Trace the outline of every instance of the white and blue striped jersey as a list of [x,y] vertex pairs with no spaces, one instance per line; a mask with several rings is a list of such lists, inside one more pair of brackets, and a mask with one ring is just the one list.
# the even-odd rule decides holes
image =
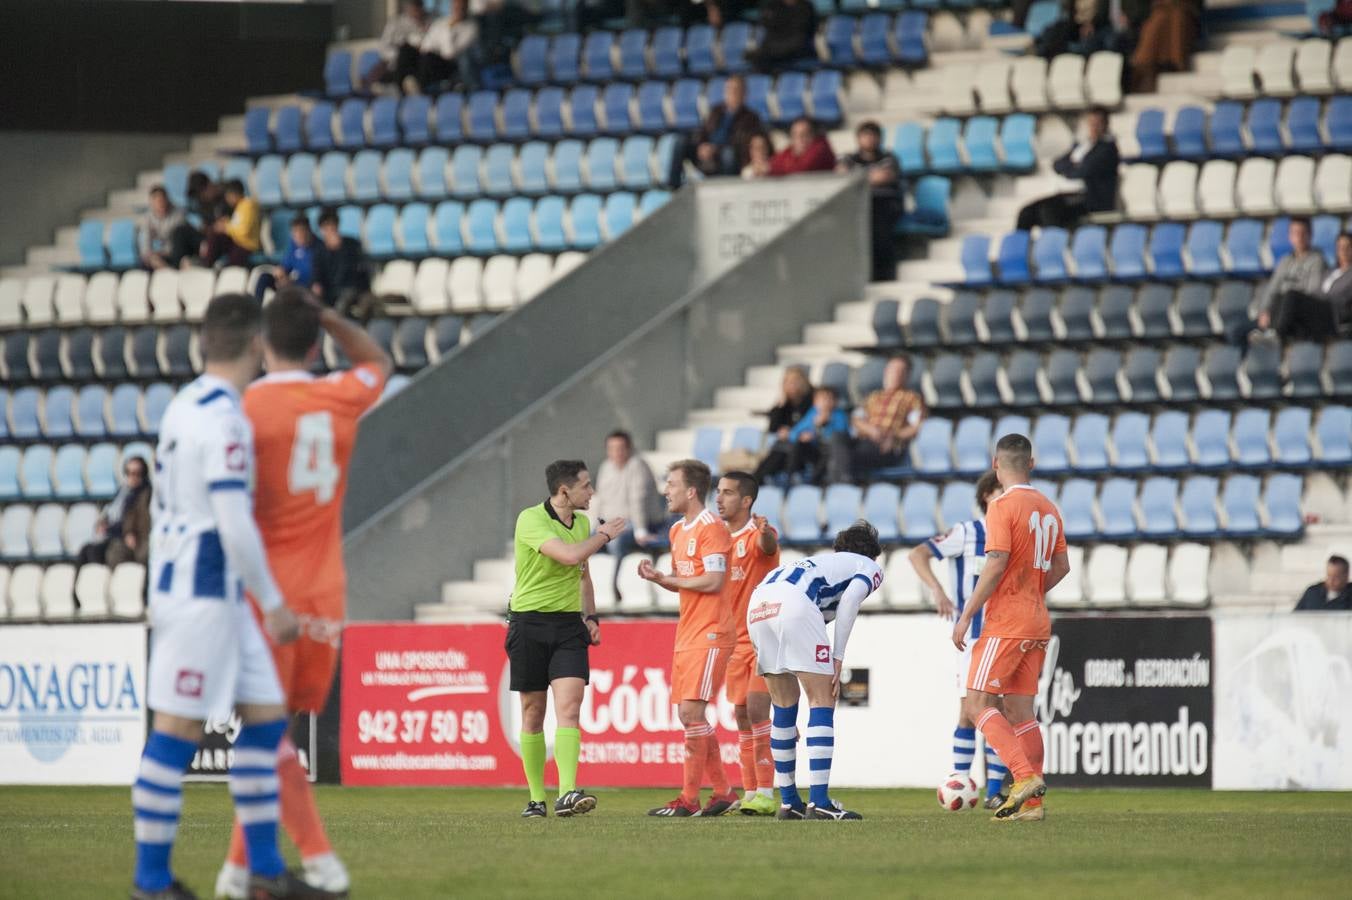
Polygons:
[[833,621],[842,596],[853,581],[859,581],[866,589],[863,597],[876,591],[882,582],[883,572],[877,562],[861,555],[845,552],[830,552],[808,557],[775,569],[766,576],[761,585],[780,583],[796,586],[822,613],[826,623]]
[[213,492],[238,491],[248,498],[252,484],[254,460],[251,425],[241,409],[239,393],[232,384],[216,376],[204,375],[182,388],[168,406],[161,424],[155,464],[156,473],[150,551],[150,580],[153,598],[243,601],[240,575],[228,566],[218,517],[211,500]]
[[[957,613],[961,614],[968,599],[973,593],[985,561],[986,530],[982,519],[956,523],[946,534],[927,540],[926,545],[935,558],[949,561],[951,598],[956,606]],[[983,616],[979,610],[971,622],[969,640],[975,641],[981,635]]]

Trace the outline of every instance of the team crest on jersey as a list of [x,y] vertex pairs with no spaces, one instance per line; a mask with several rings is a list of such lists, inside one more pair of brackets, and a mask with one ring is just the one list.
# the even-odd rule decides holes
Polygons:
[[686,554],[693,557],[696,553],[697,543],[696,539],[692,536],[687,543]]
[[877,590],[879,588],[882,581],[882,573],[879,571],[873,574],[872,579],[873,590]]
[[738,539],[736,546],[736,555],[739,557],[745,557],[747,554],[747,546],[745,538]]

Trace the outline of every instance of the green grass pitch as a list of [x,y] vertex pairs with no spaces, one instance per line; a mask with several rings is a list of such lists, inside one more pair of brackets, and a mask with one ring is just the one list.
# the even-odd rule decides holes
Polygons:
[[[1352,793],[1275,794],[1162,791],[1052,790],[1045,823],[993,824],[983,812],[948,813],[938,808],[930,791],[837,791],[842,802],[867,816],[859,823],[785,822],[734,815],[716,820],[646,819],[644,810],[670,798],[672,791],[600,790],[598,810],[580,819],[520,820],[523,791],[319,787],[319,801],[336,848],[352,872],[357,898],[510,897],[889,897],[934,896],[1127,897],[1346,896],[1352,872]],[[112,788],[1,788],[0,800],[0,898],[104,898],[125,896],[133,863],[129,790]],[[225,785],[189,785],[175,862],[177,872],[200,896],[209,896],[229,838],[230,806]]]

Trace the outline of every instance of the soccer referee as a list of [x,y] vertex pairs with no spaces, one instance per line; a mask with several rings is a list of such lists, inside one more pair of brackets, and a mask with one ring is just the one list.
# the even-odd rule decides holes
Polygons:
[[555,748],[559,793],[554,814],[565,817],[586,813],[596,807],[596,798],[577,789],[576,776],[580,753],[579,711],[589,677],[588,647],[601,641],[587,560],[622,532],[627,524],[620,517],[601,524],[593,536],[589,521],[581,512],[588,508],[594,489],[584,461],[558,459],[545,469],[550,498],[519,513],[514,539],[516,586],[511,598],[506,649],[510,664],[510,688],[520,695],[522,718],[520,748],[531,797],[521,817],[546,817],[544,778],[546,751],[543,731],[547,706],[547,692],[552,686],[557,722]]

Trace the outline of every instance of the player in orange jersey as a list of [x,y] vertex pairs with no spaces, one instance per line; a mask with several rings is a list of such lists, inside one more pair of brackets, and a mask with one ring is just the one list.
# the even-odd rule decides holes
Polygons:
[[[727,526],[704,507],[713,479],[707,464],[694,460],[681,460],[669,466],[665,490],[669,511],[683,517],[669,529],[674,573],[660,573],[648,559],[639,564],[639,576],[681,596],[673,665],[671,699],[679,704],[679,716],[686,733],[683,792],[672,802],[649,811],[649,815],[677,817],[722,815],[739,799],[730,789],[714,727],[707,720],[706,709],[722,685],[737,637],[730,599],[723,590],[731,544]],[[699,792],[706,774],[713,787],[713,794],[703,810],[699,805]]]
[[[294,713],[322,712],[334,674],[345,611],[346,576],[342,556],[341,514],[350,460],[361,415],[378,401],[393,361],[363,329],[331,309],[322,306],[304,288],[288,287],[278,292],[262,311],[266,375],[246,390],[242,406],[254,429],[257,481],[254,512],[272,569],[288,605],[301,622],[301,637],[296,643],[271,647],[290,711]],[[279,761],[281,820],[300,852],[307,883],[344,897],[350,882],[323,829],[309,782],[290,739],[283,741]],[[237,877],[244,860],[241,829],[237,820],[227,861],[217,880],[218,897],[245,897],[247,884]],[[309,373],[318,353],[321,330],[328,333],[353,365],[349,370],[318,378]]]
[[740,757],[744,794],[738,807],[744,815],[775,815],[779,809],[774,794],[774,768],[770,745],[770,697],[765,679],[757,673],[757,658],[748,633],[747,611],[751,594],[768,573],[779,567],[779,549],[777,533],[764,516],[751,514],[751,510],[758,494],[758,483],[754,477],[744,472],[729,472],[719,479],[715,496],[718,513],[728,527],[732,544],[724,592],[730,598],[737,636],[736,645],[731,655],[726,679],[728,700],[734,704],[739,731]]
[[[986,559],[980,578],[952,633],[953,644],[962,652],[973,617],[990,601],[981,635],[973,647],[967,689],[968,716],[1012,772],[1014,782],[1007,800],[995,813],[996,820],[1042,820],[1045,815],[1041,799],[1046,789],[1042,774],[1044,746],[1033,706],[1051,627],[1044,596],[1070,571],[1063,525],[1056,506],[1029,483],[1034,462],[1030,440],[1021,434],[1007,434],[998,441],[993,466],[1004,493],[989,502],[986,515]],[[998,706],[1002,694],[1004,713]]]

